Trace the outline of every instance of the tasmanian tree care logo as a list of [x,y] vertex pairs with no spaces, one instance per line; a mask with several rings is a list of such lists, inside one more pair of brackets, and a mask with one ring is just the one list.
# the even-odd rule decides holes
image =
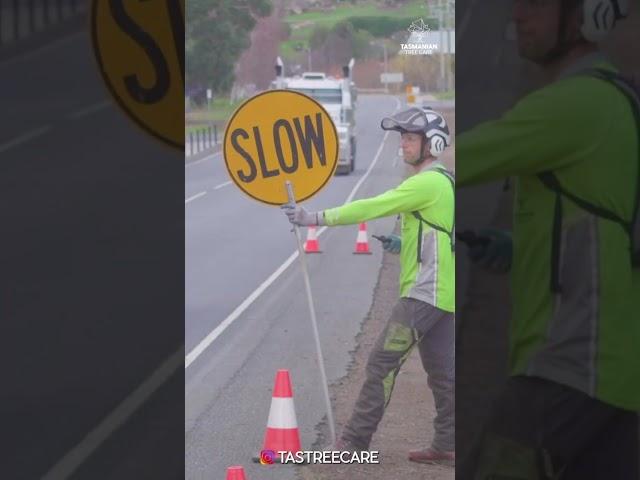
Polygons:
[[432,34],[430,27],[426,24],[422,18],[419,18],[411,23],[408,29],[410,35],[406,43],[401,43],[401,49],[399,53],[405,55],[430,55],[439,49],[439,44],[431,40]]

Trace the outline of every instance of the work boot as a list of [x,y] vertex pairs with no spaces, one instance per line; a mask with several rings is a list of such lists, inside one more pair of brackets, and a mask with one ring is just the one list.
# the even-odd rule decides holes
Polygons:
[[435,464],[451,466],[455,465],[455,451],[445,452],[441,452],[430,447],[422,450],[410,451],[409,454],[409,460],[415,462],[427,464]]
[[336,451],[359,452],[367,450],[358,446],[357,446],[351,442],[341,438],[335,443],[334,450]]

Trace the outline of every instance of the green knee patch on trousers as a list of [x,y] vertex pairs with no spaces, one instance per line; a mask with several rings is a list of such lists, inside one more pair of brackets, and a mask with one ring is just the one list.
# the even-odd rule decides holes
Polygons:
[[533,447],[527,446],[513,440],[493,434],[488,434],[484,439],[474,480],[553,480],[559,478],[551,470],[551,466],[541,451]]
[[398,358],[397,365],[383,380],[385,407],[389,403],[397,374],[400,368],[410,353],[417,338],[417,333],[415,330],[398,323],[392,322],[388,327],[385,339],[384,352],[395,352],[401,354]]
[[398,323],[391,322],[388,327],[385,339],[384,347],[384,351],[395,352],[403,352],[411,348],[416,338],[415,330]]

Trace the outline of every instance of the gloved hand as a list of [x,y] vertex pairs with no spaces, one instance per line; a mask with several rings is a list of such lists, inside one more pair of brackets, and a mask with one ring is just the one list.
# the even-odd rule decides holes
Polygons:
[[401,249],[401,243],[402,241],[400,236],[393,234],[384,237],[384,239],[382,242],[383,249],[393,254],[399,254]]
[[498,274],[507,273],[511,267],[513,253],[512,240],[510,232],[490,228],[478,231],[478,237],[484,237],[488,242],[484,244],[476,244],[469,249],[469,256],[471,261],[487,271]]
[[301,226],[310,226],[325,225],[323,212],[307,212],[305,208],[295,204],[288,203],[281,206],[291,223]]

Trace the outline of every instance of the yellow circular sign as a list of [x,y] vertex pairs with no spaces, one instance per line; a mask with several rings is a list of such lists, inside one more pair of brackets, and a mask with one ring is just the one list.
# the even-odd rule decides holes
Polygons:
[[179,149],[184,149],[183,116],[176,116],[176,112],[184,110],[184,14],[185,0],[145,1],[115,0],[94,0],[92,7],[92,34],[94,51],[103,77],[112,94],[118,103],[133,120],[154,136]]
[[232,117],[225,132],[224,147],[224,157],[227,169],[234,183],[249,196],[261,202],[274,205],[286,204],[288,200],[285,184],[287,180],[293,184],[296,202],[310,198],[324,187],[333,175],[337,165],[339,144],[336,128],[331,118],[324,108],[314,100],[298,92],[283,90],[273,90],[256,95],[241,105]]

